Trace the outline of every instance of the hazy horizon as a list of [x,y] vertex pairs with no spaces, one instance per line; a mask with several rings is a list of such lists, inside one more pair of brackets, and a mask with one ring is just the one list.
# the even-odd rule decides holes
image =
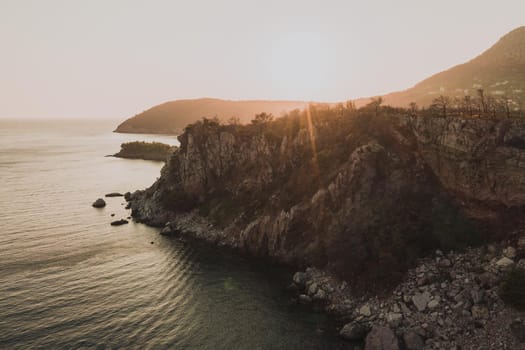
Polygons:
[[525,3],[520,0],[511,0],[494,3],[440,1],[435,3],[405,0],[394,3],[384,1],[364,2],[332,1],[268,1],[264,2],[232,0],[220,2],[196,1],[190,3],[178,1],[95,1],[85,2],[4,0],[0,4],[0,39],[3,43],[3,52],[0,58],[0,118],[106,119],[124,119],[157,104],[176,99],[209,97],[233,100],[295,100],[332,102],[377,95],[408,88],[426,77],[473,58],[488,48],[509,31],[524,24]]

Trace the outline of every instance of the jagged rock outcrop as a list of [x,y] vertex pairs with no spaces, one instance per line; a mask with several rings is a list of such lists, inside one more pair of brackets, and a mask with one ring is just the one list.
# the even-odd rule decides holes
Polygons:
[[162,227],[169,220],[176,230],[251,253],[298,265],[313,265],[331,270],[346,278],[364,277],[362,282],[395,280],[420,256],[436,248],[448,249],[473,243],[483,237],[480,227],[489,228],[483,234],[505,235],[519,227],[525,202],[525,122],[518,120],[451,119],[418,117],[392,114],[380,116],[357,115],[353,120],[320,119],[307,123],[287,121],[293,128],[281,130],[277,124],[243,127],[208,125],[204,123],[190,127],[179,137],[181,145],[165,166],[158,181],[148,190],[135,192],[131,197],[132,214],[137,220]]

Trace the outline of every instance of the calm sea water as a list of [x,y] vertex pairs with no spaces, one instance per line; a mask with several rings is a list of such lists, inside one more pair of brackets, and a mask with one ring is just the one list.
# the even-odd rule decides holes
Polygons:
[[122,197],[108,198],[105,209],[92,209],[91,202],[107,193],[131,191],[149,186],[159,174],[161,163],[103,157],[118,151],[121,142],[137,140],[153,140],[176,144],[174,137],[117,134],[111,132],[116,122],[26,121],[0,121],[0,348],[5,349],[271,349],[339,349],[345,346],[329,330],[331,326],[325,316],[294,305],[283,287],[289,279],[288,271],[261,263],[257,263],[202,244],[186,243],[160,236],[157,229],[134,223],[118,227],[109,226],[112,220],[128,217],[129,213],[124,207]]

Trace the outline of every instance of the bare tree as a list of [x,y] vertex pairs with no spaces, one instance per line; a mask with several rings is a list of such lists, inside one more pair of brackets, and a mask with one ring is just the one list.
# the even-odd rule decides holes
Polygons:
[[509,96],[505,94],[498,99],[498,103],[502,108],[505,114],[506,118],[510,118],[511,116],[511,106],[512,100]]
[[477,91],[478,96],[480,103],[480,114],[485,113],[487,112],[487,108],[484,94],[484,90],[481,88],[480,87]]
[[451,103],[451,101],[450,97],[442,95],[441,94],[438,98],[434,99],[432,104],[431,107],[440,111],[443,117],[446,118],[447,116],[448,109]]
[[240,118],[236,116],[232,116],[232,117],[228,119],[227,124],[230,125],[240,125],[241,123]]
[[414,102],[410,102],[409,105],[409,110],[414,114],[416,114],[419,108],[417,104]]
[[465,111],[468,115],[473,116],[472,99],[470,95],[465,95],[464,97],[464,101]]
[[382,103],[383,103],[383,99],[380,95],[379,97],[372,98],[371,102],[366,105],[370,107],[373,109],[374,109],[376,117],[379,113],[379,110]]
[[252,124],[259,124],[257,125],[265,124],[272,121],[273,120],[273,116],[270,112],[270,114],[263,112],[264,113],[256,114],[254,117],[251,121]]

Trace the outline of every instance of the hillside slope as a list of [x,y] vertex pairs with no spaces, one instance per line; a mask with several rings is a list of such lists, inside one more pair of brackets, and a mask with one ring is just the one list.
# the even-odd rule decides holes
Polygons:
[[503,36],[497,43],[480,55],[468,62],[456,66],[427,78],[414,86],[404,91],[396,92],[384,96],[385,103],[394,106],[407,107],[411,101],[421,106],[429,105],[439,94],[463,97],[466,93],[475,96],[477,88],[483,88],[486,93],[494,95],[505,95],[525,103],[525,26],[516,29]]
[[122,123],[116,128],[115,132],[128,133],[176,134],[179,134],[186,125],[194,122],[204,117],[210,118],[216,116],[222,121],[226,121],[232,117],[238,117],[242,123],[248,122],[253,118],[255,114],[263,112],[270,113],[277,116],[294,109],[302,109],[309,103],[302,101],[233,101],[208,98],[200,99],[178,100],[164,103],[153,107],[128,119]]

